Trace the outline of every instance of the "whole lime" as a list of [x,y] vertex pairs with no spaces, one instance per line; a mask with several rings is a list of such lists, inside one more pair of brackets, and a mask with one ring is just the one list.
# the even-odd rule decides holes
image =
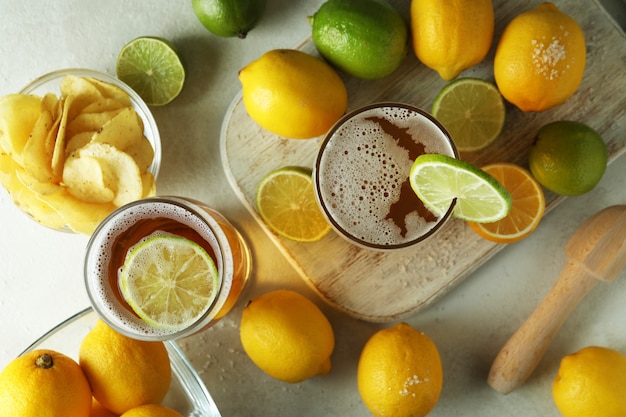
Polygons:
[[400,13],[385,0],[328,0],[308,19],[312,26],[312,39],[320,55],[346,74],[363,79],[377,79],[387,76],[397,69],[407,54],[408,48],[408,25]]
[[264,14],[266,6],[266,0],[192,0],[193,9],[197,17],[204,26],[211,32],[216,35],[223,37],[237,37],[241,39],[245,39],[249,31],[256,27]]
[[529,166],[532,173],[539,182],[546,188],[560,195],[575,196],[583,194],[593,189],[602,178],[606,169],[608,158],[607,148],[601,136],[592,128],[582,123],[573,121],[556,121],[545,125],[539,129],[535,142],[530,150],[529,159]]

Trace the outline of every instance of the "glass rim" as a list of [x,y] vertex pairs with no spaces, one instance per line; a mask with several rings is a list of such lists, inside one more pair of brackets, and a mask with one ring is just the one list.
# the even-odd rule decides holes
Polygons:
[[447,211],[439,218],[434,226],[425,233],[413,239],[401,243],[391,244],[383,244],[366,241],[355,236],[338,223],[330,213],[326,203],[322,197],[322,193],[319,178],[319,167],[321,163],[328,144],[332,139],[334,135],[347,121],[360,114],[373,109],[392,107],[405,109],[420,115],[435,125],[436,128],[442,133],[451,149],[454,158],[461,158],[458,150],[450,134],[445,128],[436,118],[426,111],[416,106],[402,102],[382,101],[362,106],[352,110],[343,115],[330,129],[325,135],[319,146],[313,170],[313,176],[314,188],[318,204],[321,208],[326,218],[337,232],[348,241],[362,248],[380,251],[387,251],[407,248],[415,245],[425,240],[441,228],[451,216],[456,203],[456,198],[451,204]]

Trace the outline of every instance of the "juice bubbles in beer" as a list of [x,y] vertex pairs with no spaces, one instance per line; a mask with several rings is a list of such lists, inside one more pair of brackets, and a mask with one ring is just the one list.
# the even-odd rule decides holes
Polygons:
[[438,216],[425,207],[413,191],[409,182],[409,174],[412,164],[420,154],[435,153],[458,157],[458,153],[446,130],[430,114],[409,105],[394,103],[380,103],[355,110],[345,116],[329,131],[321,145],[317,158],[314,173],[315,190],[322,210],[336,231],[351,242],[368,249],[385,250],[403,248],[421,241],[433,233],[450,216],[452,205],[445,215]]
[[[84,270],[86,287],[92,305],[100,317],[117,331],[130,337],[147,340],[162,340],[179,338],[193,334],[210,326],[232,309],[249,277],[251,269],[251,258],[247,244],[228,220],[216,211],[197,201],[178,197],[155,197],[134,202],[120,208],[107,217],[96,230],[88,243]],[[119,275],[129,250],[146,238],[156,234],[163,234],[183,237],[200,245],[213,260],[218,270],[218,288],[208,310],[195,322],[186,328],[173,331],[153,327],[140,318],[127,303],[120,288]]]

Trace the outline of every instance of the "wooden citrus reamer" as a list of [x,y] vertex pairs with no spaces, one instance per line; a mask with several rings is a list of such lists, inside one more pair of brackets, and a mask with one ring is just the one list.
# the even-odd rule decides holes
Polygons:
[[590,290],[600,281],[611,282],[626,265],[626,205],[616,205],[605,208],[589,218],[579,226],[566,245],[565,250],[568,260],[559,277],[542,302],[505,345],[494,360],[488,378],[488,384],[497,391],[504,394],[511,392],[526,381],[542,358],[548,347],[571,312]]

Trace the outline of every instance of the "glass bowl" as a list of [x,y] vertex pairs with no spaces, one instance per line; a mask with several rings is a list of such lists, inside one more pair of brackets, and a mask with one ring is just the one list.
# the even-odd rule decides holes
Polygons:
[[[200,378],[178,345],[173,341],[164,342],[169,355],[172,371],[172,380],[170,388],[164,400],[163,404],[177,411],[186,417],[221,417],[219,411],[210,394]],[[22,354],[38,349],[50,349],[64,354],[77,360],[81,341],[96,323],[98,317],[90,307],[67,319],[46,333],[26,349]]]
[[[105,73],[87,69],[71,68],[69,69],[62,69],[48,73],[38,78],[31,82],[19,91],[19,94],[27,94],[36,95],[42,97],[47,93],[51,93],[58,96],[61,94],[60,87],[62,81],[65,76],[71,75],[94,78],[109,83],[118,87],[127,93],[130,98],[131,104],[134,109],[141,118],[144,126],[144,135],[150,143],[154,151],[154,156],[152,162],[147,171],[151,173],[156,181],[161,163],[161,153],[162,153],[160,136],[158,128],[153,116],[149,108],[136,92],[127,85],[116,78]],[[54,226],[47,226],[65,232],[72,232],[72,229],[67,225],[58,227]],[[34,216],[18,204],[16,205],[30,217]]]
[[154,159],[148,170],[156,179],[160,168],[161,160],[161,144],[159,130],[152,114],[149,108],[137,93],[124,83],[116,78],[106,73],[88,69],[74,68],[55,70],[34,80],[24,87],[18,92],[21,94],[32,94],[42,96],[47,93],[60,94],[60,87],[62,79],[67,75],[74,75],[82,77],[91,77],[114,85],[125,91],[129,96],[133,107],[144,123],[144,134],[151,144],[154,150]]

